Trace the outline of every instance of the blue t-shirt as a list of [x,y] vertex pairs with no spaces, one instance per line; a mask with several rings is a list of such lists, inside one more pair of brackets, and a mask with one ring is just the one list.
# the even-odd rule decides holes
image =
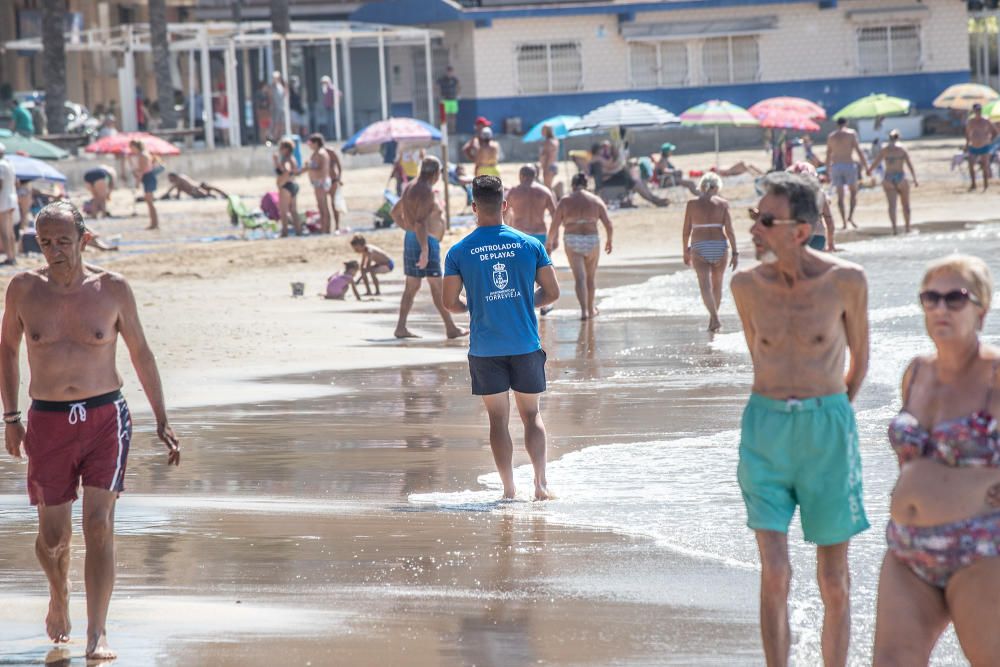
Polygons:
[[541,348],[534,308],[534,289],[536,272],[540,268],[551,265],[551,261],[543,246],[539,241],[505,225],[478,227],[449,250],[445,264],[445,276],[460,276],[464,284],[471,321],[470,355],[488,357],[528,354]]

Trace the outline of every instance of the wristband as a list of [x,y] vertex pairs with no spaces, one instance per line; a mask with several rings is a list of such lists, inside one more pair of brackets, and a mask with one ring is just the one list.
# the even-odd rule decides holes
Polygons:
[[21,422],[21,416],[17,416],[15,417],[4,417],[3,421],[6,424],[17,424]]
[[14,410],[16,411],[7,412],[3,413],[3,417],[8,417],[16,415],[21,415],[20,411]]

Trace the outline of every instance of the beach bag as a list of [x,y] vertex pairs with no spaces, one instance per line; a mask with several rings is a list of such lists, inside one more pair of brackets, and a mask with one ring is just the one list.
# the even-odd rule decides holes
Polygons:
[[348,213],[348,209],[346,199],[343,194],[342,189],[338,187],[335,193],[334,200],[334,209],[338,212],[342,214]]
[[280,217],[280,211],[278,203],[278,198],[279,196],[277,192],[268,192],[261,198],[260,207],[268,219],[277,221]]

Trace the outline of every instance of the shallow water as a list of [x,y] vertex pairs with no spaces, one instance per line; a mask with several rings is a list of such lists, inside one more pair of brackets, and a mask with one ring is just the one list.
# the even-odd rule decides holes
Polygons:
[[[749,390],[753,370],[731,298],[727,295],[721,312],[727,332],[713,337],[699,332],[706,321],[693,273],[684,271],[653,277],[641,285],[601,290],[601,316],[623,324],[625,331],[645,320],[659,321],[672,332],[688,329],[687,337],[663,336],[610,350],[605,334],[606,322],[601,322],[600,357],[610,356],[624,363],[610,376],[574,382],[574,391],[641,390],[648,399],[684,388],[717,395],[714,405],[694,408],[694,419],[680,423],[663,423],[664,438],[651,435],[645,441],[591,447],[566,455],[551,465],[550,480],[562,493],[561,499],[546,505],[543,517],[569,525],[599,527],[654,538],[661,547],[728,568],[757,570],[757,553],[751,532],[745,528],[745,512],[736,478],[740,411]],[[898,386],[904,367],[914,355],[928,351],[930,345],[915,298],[925,262],[954,251],[980,255],[998,271],[995,259],[1000,251],[1000,226],[982,226],[957,232],[924,234],[844,245],[842,257],[865,265],[870,287],[871,359],[869,374],[855,403],[861,439],[866,509],[872,528],[853,540],[850,554],[853,583],[851,664],[870,664],[878,570],[885,550],[884,536],[889,495],[897,474],[897,464],[885,438],[887,423],[899,407]],[[815,550],[804,544],[796,516],[790,535],[794,580],[791,601],[794,664],[820,664],[821,605],[814,580]],[[414,495],[413,502],[443,505],[476,501],[484,492]],[[950,630],[935,651],[934,664],[964,664],[964,659]],[[485,474],[478,480],[494,494],[501,488],[497,474]],[[988,320],[984,340],[998,343],[996,318]],[[530,466],[517,470],[521,485],[531,482]]]
[[[355,664],[502,665],[541,661],[551,664],[761,664],[756,626],[756,552],[736,483],[737,427],[752,373],[731,300],[723,303],[724,334],[709,336],[693,273],[661,266],[603,270],[599,320],[580,324],[563,271],[565,297],[541,326],[551,384],[543,408],[550,434],[551,482],[561,499],[543,504],[524,501],[531,475],[522,448],[516,447],[520,501],[500,504],[481,404],[470,395],[465,365],[299,374],[273,380],[284,385],[315,384],[335,395],[176,411],[171,418],[186,444],[181,469],[167,469],[147,418],[138,416],[124,495],[117,512],[119,578],[109,624],[124,664],[263,664],[339,660]],[[1000,226],[850,244],[843,256],[866,264],[871,288],[872,366],[856,405],[862,441],[866,506],[872,526],[851,548],[854,588],[852,664],[869,663],[877,570],[884,548],[882,532],[896,465],[883,435],[897,404],[898,379],[909,357],[928,347],[914,295],[924,261],[957,248],[993,258],[1000,249]],[[46,587],[31,550],[36,519],[23,494],[25,466],[2,459],[0,468],[0,664],[39,662],[49,648],[42,634]],[[794,663],[818,665],[820,605],[811,574],[815,557],[792,522]],[[934,664],[964,663],[950,635],[938,648]],[[82,595],[75,595],[75,656],[81,652]],[[72,579],[82,581],[82,541],[76,533]],[[165,633],[155,620],[180,615],[184,622]],[[414,316],[427,329],[437,324],[427,308]],[[996,324],[988,321],[987,336],[995,339]]]

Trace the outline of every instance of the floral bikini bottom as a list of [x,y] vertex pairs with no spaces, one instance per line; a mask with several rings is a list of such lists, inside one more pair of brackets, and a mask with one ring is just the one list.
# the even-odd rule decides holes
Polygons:
[[984,558],[1000,557],[1000,510],[957,522],[925,527],[913,527],[899,524],[890,520],[887,527],[886,536],[890,551],[919,577],[930,585],[944,589],[955,572]]

